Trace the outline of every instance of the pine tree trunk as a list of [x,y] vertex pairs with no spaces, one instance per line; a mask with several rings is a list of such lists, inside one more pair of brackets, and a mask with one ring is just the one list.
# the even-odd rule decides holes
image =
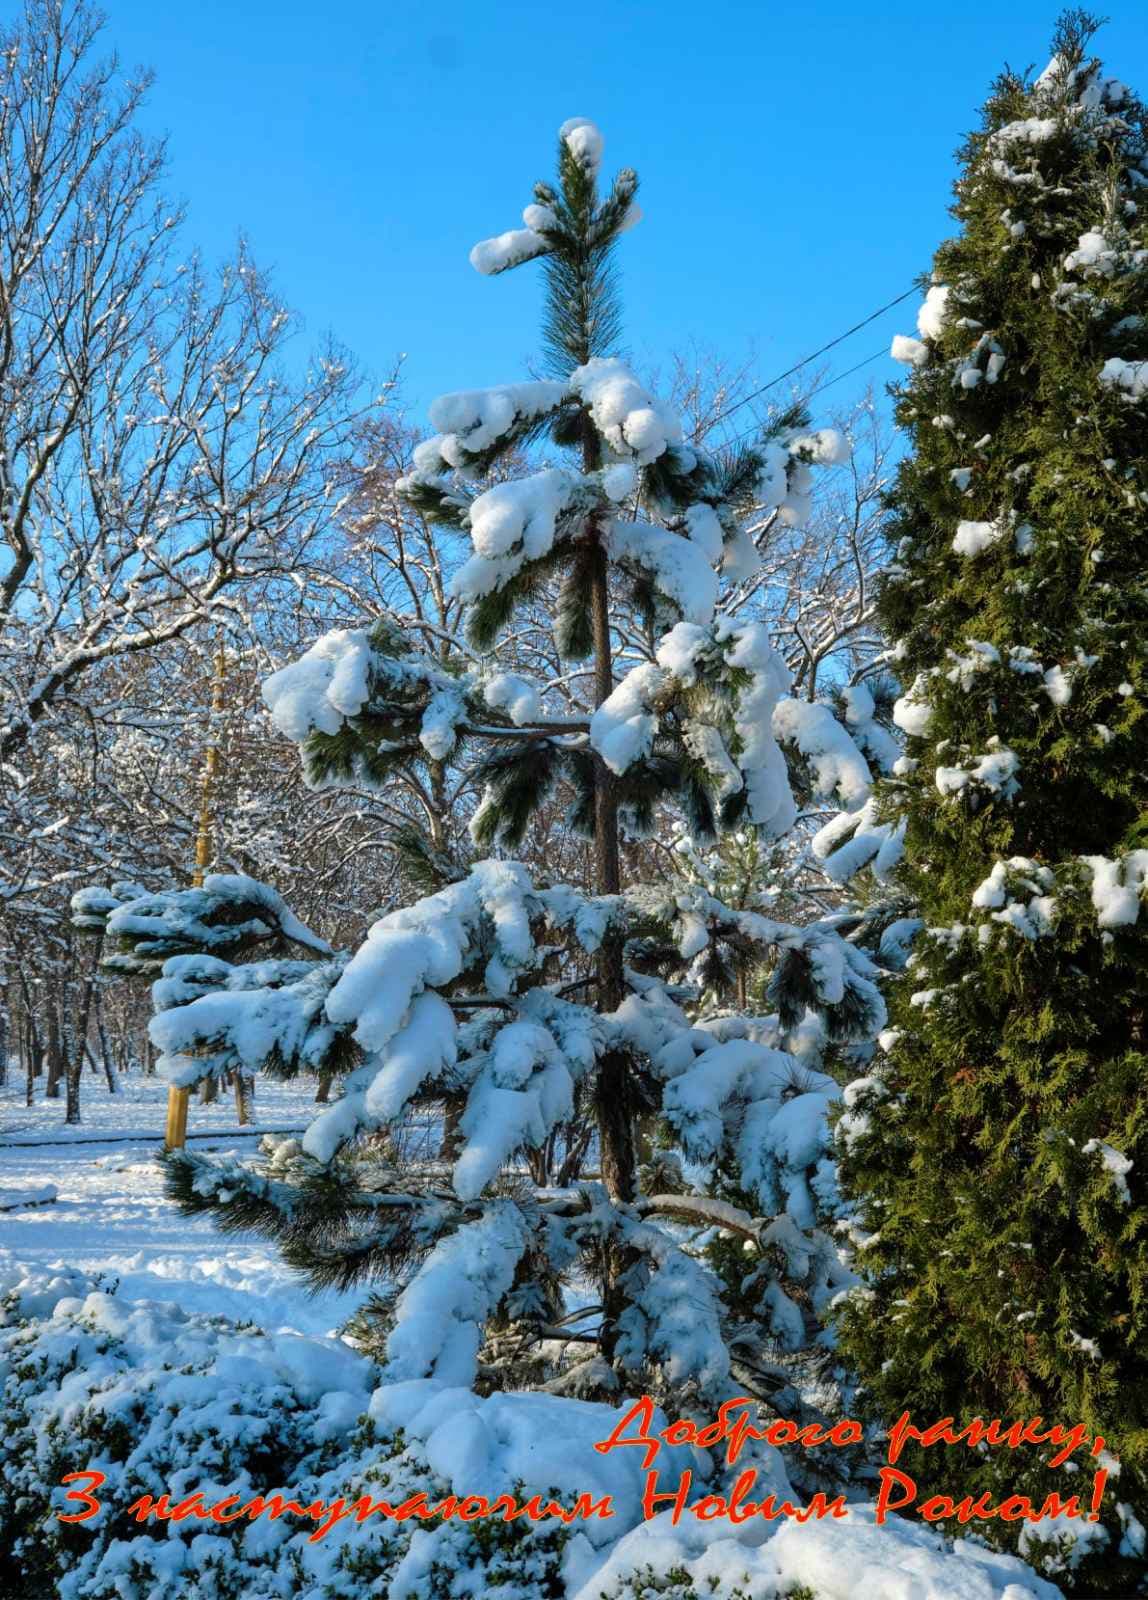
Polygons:
[[[624,1205],[637,1196],[637,1165],[630,1061],[621,1052],[610,1052],[600,1062],[597,1102],[600,1178],[611,1201]],[[621,893],[617,795],[614,776],[596,751],[593,756],[595,892],[603,896]],[[607,556],[598,527],[589,530],[595,542],[590,579],[591,618],[594,647],[594,704],[599,707],[613,691],[613,676]],[[612,1362],[619,1335],[620,1320],[628,1300],[620,1285],[636,1258],[632,1248],[616,1252],[608,1265],[603,1290],[603,1312],[599,1338],[603,1359]],[[597,958],[599,1012],[614,1012],[624,999],[623,942],[617,934],[605,937]],[[587,417],[583,439],[583,468],[588,473],[599,468],[601,452],[597,433]],[[592,340],[587,336],[584,360],[592,354]]]
[[444,1101],[442,1132],[438,1155],[438,1159],[452,1163],[458,1158],[462,1147],[463,1139],[460,1126],[462,1113],[466,1103],[457,1099]]
[[[598,1106],[601,1178],[611,1200],[629,1203],[636,1197],[636,1158],[629,1062],[623,1054],[613,1053],[602,1060]],[[600,756],[594,753],[595,889],[598,894],[615,895],[621,890],[616,791],[614,777]],[[591,582],[596,706],[608,698],[613,688],[607,562],[605,551],[599,546],[595,553]],[[622,940],[615,934],[604,939],[598,958],[598,1006],[602,1012],[614,1012],[624,999]]]
[[315,1097],[315,1104],[328,1104],[333,1080],[333,1074],[328,1072],[320,1074],[317,1091]]

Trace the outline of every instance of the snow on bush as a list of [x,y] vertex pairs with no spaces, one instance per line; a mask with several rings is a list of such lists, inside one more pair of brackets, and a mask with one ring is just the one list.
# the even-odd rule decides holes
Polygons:
[[[427,1380],[379,1386],[375,1365],[339,1340],[262,1332],[183,1312],[173,1304],[125,1300],[114,1288],[66,1267],[33,1270],[10,1262],[0,1268],[0,1413],[6,1446],[0,1505],[0,1593],[50,1593],[61,1600],[352,1600],[367,1592],[395,1600],[457,1600],[461,1596],[540,1600],[564,1594],[561,1564],[572,1531],[560,1521],[397,1521],[381,1515],[336,1520],[322,1538],[313,1538],[340,1498],[347,1508],[364,1495],[396,1505],[421,1492],[432,1506],[453,1495],[540,1495],[571,1508],[583,1492],[612,1495],[617,1519],[580,1522],[575,1537],[583,1571],[597,1559],[594,1542],[614,1539],[640,1517],[640,1469],[633,1452],[595,1453],[592,1444],[608,1435],[623,1415],[617,1408],[549,1395],[477,1395]],[[278,1493],[306,1508],[323,1501],[320,1516],[246,1516],[221,1525],[197,1519],[137,1522],[127,1509],[142,1495],[169,1493],[171,1506],[198,1491],[206,1507],[236,1495],[241,1505]],[[105,1474],[97,1517],[71,1526],[55,1518],[83,1507],[66,1501],[65,1473],[90,1470]]]
[[878,1528],[870,1507],[850,1506],[847,1519],[781,1523],[764,1540],[759,1529],[734,1539],[722,1521],[672,1527],[669,1512],[638,1527],[616,1545],[607,1562],[570,1600],[1058,1600],[1060,1589],[1035,1575],[1020,1559],[988,1550],[968,1538],[949,1543],[930,1528],[891,1516]]
[[893,359],[905,365],[920,366],[929,361],[931,353],[930,346],[942,337],[950,289],[944,285],[933,285],[927,292],[926,298],[918,310],[917,323],[920,338],[897,334],[893,338],[890,353]]
[[[877,1529],[866,1506],[850,1506],[845,1520],[750,1522],[732,1537],[730,1522],[643,1520],[643,1451],[593,1449],[617,1429],[631,1406],[584,1402],[546,1393],[477,1393],[433,1378],[381,1384],[375,1365],[342,1341],[263,1332],[116,1293],[116,1287],[65,1267],[31,1269],[9,1261],[0,1266],[0,1413],[7,1451],[0,1488],[0,1583],[5,1593],[51,1593],[61,1600],[354,1600],[366,1593],[388,1600],[593,1600],[711,1600],[775,1600],[799,1594],[825,1600],[1050,1600],[1060,1593],[1019,1561],[893,1518]],[[359,1518],[354,1509],[363,1496],[395,1506],[421,1493],[432,1507],[453,1496],[540,1496],[566,1508],[608,1496],[612,1516],[563,1521]],[[199,1490],[204,1508],[238,1496],[228,1510],[279,1494],[305,1510],[225,1521],[137,1519],[127,1511],[140,1496],[168,1493],[171,1507]],[[83,1523],[61,1524],[56,1515],[77,1510],[60,1479],[68,1472],[104,1473],[98,1515]],[[758,1489],[793,1498],[781,1455],[763,1446]],[[698,1488],[729,1492],[701,1452],[686,1451]],[[648,1427],[656,1435],[667,1419],[655,1409]],[[673,1281],[664,1292],[679,1299],[689,1288]]]
[[1112,357],[1104,363],[1099,375],[1101,384],[1117,393],[1126,401],[1137,402],[1148,392],[1148,361],[1131,361],[1118,357]]
[[970,557],[975,557],[1000,539],[1006,530],[1000,523],[964,520],[959,522],[952,546],[956,553]]

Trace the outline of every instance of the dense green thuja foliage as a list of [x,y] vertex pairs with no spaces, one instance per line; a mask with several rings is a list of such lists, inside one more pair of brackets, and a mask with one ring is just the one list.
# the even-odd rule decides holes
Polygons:
[[[1093,23],[1076,12],[1061,21],[1051,65],[1035,82],[1008,72],[995,83],[981,126],[965,143],[954,211],[961,231],[938,250],[917,339],[894,343],[911,370],[896,407],[913,445],[892,491],[890,533],[895,553],[880,604],[905,692],[896,708],[907,751],[882,793],[883,813],[907,818],[904,886],[926,923],[891,1006],[894,1029],[879,1068],[854,1092],[839,1126],[844,1182],[860,1206],[869,1287],[849,1300],[842,1344],[864,1379],[861,1402],[881,1420],[1041,1416],[1103,1435],[1113,1462],[1100,1523],[1064,1523],[1074,1541],[1020,1540],[1067,1588],[1104,1595],[1144,1583],[1148,1421],[1148,922],[1141,899],[1148,868],[1148,722],[1144,719],[1148,570],[1148,150],[1145,106],[1087,54]],[[927,1493],[1080,1491],[1087,1511],[1097,1459],[1079,1458],[1079,1472],[1045,1468],[1049,1451],[946,1450],[907,1455],[901,1463]],[[986,1537],[1015,1542],[1018,1528],[986,1522]]]

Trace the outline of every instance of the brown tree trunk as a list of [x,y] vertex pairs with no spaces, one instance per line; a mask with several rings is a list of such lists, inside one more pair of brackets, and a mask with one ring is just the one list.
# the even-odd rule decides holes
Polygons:
[[463,1107],[462,1101],[452,1099],[444,1102],[443,1123],[442,1133],[438,1155],[439,1160],[452,1163],[458,1158],[462,1145],[462,1136],[460,1124]]
[[317,1091],[315,1097],[315,1103],[320,1104],[328,1103],[334,1075],[329,1072],[320,1073]]
[[234,1075],[234,1093],[238,1125],[245,1126],[252,1122],[252,1104],[254,1097],[254,1080],[238,1071]]
[[[624,1052],[610,1052],[599,1061],[597,1116],[601,1180],[611,1201],[622,1204],[632,1203],[637,1194],[634,1099],[631,1066]],[[615,778],[596,751],[593,756],[595,893],[614,896],[622,891]],[[607,555],[599,527],[589,529],[594,542],[590,579],[591,618],[594,647],[594,704],[599,707],[613,691],[613,678]],[[620,1284],[636,1257],[633,1249],[614,1250],[603,1284],[603,1312],[599,1338],[603,1359],[612,1361],[619,1335],[619,1320],[627,1305]],[[602,1013],[615,1011],[624,999],[623,941],[618,934],[606,936],[597,955],[598,1005]],[[589,417],[585,419],[583,439],[583,467],[589,473],[600,466],[600,445]]]
[[35,1079],[40,1074],[41,1056],[41,1047],[39,1037],[30,1011],[25,1017],[24,1047],[26,1074],[26,1105],[30,1107],[35,1104]]
[[[598,1105],[601,1179],[611,1199],[628,1203],[636,1197],[636,1158],[629,1062],[623,1054],[613,1052],[602,1059]],[[600,895],[620,894],[621,884],[615,779],[601,757],[595,753],[595,890]],[[605,552],[600,547],[595,555],[591,595],[595,653],[595,704],[600,706],[613,689],[608,591],[608,570]],[[606,937],[598,954],[598,994],[602,1012],[615,1011],[624,998],[622,938],[615,934]]]
[[[629,1063],[624,1054],[614,1052],[601,1059],[597,1110],[601,1179],[612,1201],[631,1202],[636,1196],[636,1159],[632,1092]],[[617,895],[621,890],[616,787],[614,777],[600,756],[594,753],[594,825],[595,892],[601,895]],[[595,527],[590,589],[594,650],[595,706],[601,705],[613,691],[613,679],[607,557],[599,531]],[[622,938],[614,933],[605,938],[597,956],[599,1010],[614,1012],[624,999]],[[598,468],[600,453],[596,432],[587,418],[582,458],[586,472]]]
[[64,1072],[58,1010],[54,997],[47,1003],[47,1081],[45,1087],[45,1097],[51,1099],[59,1098],[59,1085]]
[[119,1089],[116,1067],[113,1057],[105,1025],[103,1007],[101,1000],[101,991],[97,989],[95,997],[95,1019],[102,1063],[110,1094],[116,1094]]
[[87,1038],[92,1006],[96,988],[102,940],[97,941],[83,989],[74,1032],[71,1037],[66,1068],[66,1122],[79,1124],[81,1120],[80,1107],[80,1095],[83,1066],[87,1045]]

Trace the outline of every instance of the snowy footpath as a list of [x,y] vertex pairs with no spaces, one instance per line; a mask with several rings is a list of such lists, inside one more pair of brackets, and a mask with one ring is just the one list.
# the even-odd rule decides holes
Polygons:
[[[161,1171],[154,1158],[162,1147],[168,1088],[157,1077],[129,1080],[114,1097],[102,1083],[86,1082],[81,1126],[65,1125],[63,1097],[24,1106],[23,1086],[10,1083],[0,1093],[0,1202],[55,1188],[56,1201],[0,1210],[0,1255],[41,1266],[59,1264],[115,1277],[127,1297],[177,1303],[184,1310],[249,1322],[272,1334],[287,1329],[309,1334],[330,1333],[350,1315],[364,1293],[309,1295],[282,1262],[274,1247],[261,1241],[224,1237],[208,1218],[183,1219],[163,1194]],[[259,1081],[253,1130],[239,1130],[232,1100],[225,1096],[211,1106],[192,1102],[188,1125],[190,1148],[222,1155],[254,1155],[262,1132],[300,1132],[312,1116],[316,1082],[310,1078],[294,1083]]]

